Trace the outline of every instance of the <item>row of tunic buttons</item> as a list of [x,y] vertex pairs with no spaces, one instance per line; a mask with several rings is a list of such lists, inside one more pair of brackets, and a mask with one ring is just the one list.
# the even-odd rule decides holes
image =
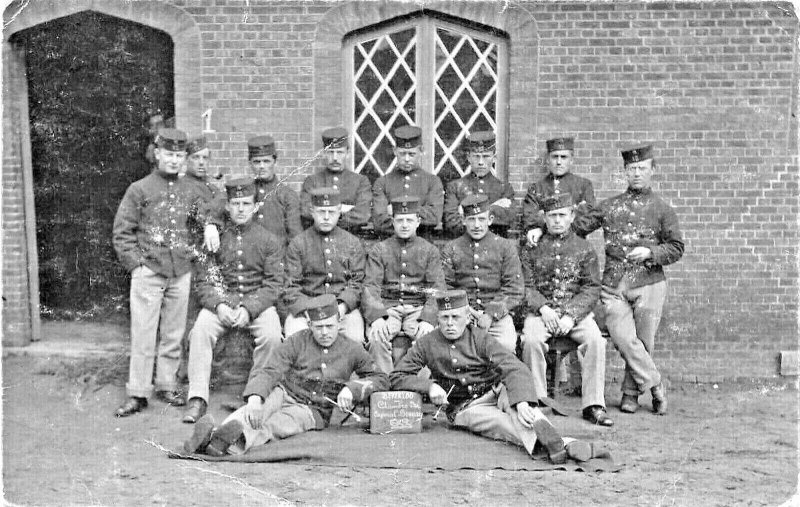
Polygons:
[[[463,384],[461,385],[466,384],[466,378],[461,378],[460,381]],[[456,358],[452,358],[452,363],[455,364],[457,363],[457,359]],[[454,345],[451,345],[451,349],[456,349],[456,345],[452,344]],[[456,368],[456,372],[460,372],[461,370],[460,368]]]
[[[169,197],[171,202],[175,198],[174,189],[173,191],[174,182],[169,180],[168,185],[169,189],[170,187],[170,192]],[[174,243],[176,239],[176,234],[173,228],[170,234],[171,242],[169,247],[170,251],[174,249]],[[171,204],[169,209],[171,218],[170,223],[174,225],[177,224],[173,214],[175,211],[175,207]]]
[[[333,273],[328,271],[327,275],[327,279],[332,279],[333,277]],[[330,259],[326,259],[326,263],[329,267],[330,266],[332,265],[332,261]],[[329,243],[330,241],[330,237],[326,236],[324,238],[324,242]],[[330,249],[326,248],[324,251],[325,254],[328,255],[330,254]],[[329,288],[330,287],[330,283],[326,282],[324,287]]]

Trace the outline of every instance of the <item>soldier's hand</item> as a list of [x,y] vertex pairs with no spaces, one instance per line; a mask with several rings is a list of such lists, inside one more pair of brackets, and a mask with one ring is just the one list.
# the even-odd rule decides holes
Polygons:
[[389,204],[387,206],[387,214],[391,217],[393,213],[392,212],[392,206],[393,205]]
[[216,252],[220,245],[219,233],[217,227],[213,224],[206,224],[204,231],[204,240],[203,247],[210,252]]
[[388,350],[391,350],[391,334],[389,328],[389,321],[385,318],[380,318],[373,322],[370,331],[370,342],[380,341]]
[[438,406],[447,403],[447,393],[442,387],[435,383],[433,383],[429,389],[428,393],[431,403]]
[[247,424],[254,429],[261,429],[264,414],[263,405],[263,401],[260,396],[253,395],[248,398],[248,402],[244,408],[244,419]]
[[648,259],[652,257],[652,253],[650,249],[646,247],[639,246],[630,251],[626,256],[627,259],[634,262],[643,262]]
[[520,423],[526,428],[532,428],[534,422],[539,415],[537,414],[538,408],[534,408],[529,405],[526,401],[522,401],[516,405],[517,416]]
[[512,204],[512,201],[508,198],[501,198],[490,205],[495,206],[497,206],[503,208],[510,208]]
[[341,204],[341,213],[346,213],[350,211],[354,208],[354,205]]
[[337,403],[340,408],[344,411],[352,411],[354,406],[353,399],[353,394],[351,390],[345,385],[339,393],[337,399]]
[[347,305],[344,303],[338,303],[338,315],[340,320],[344,318],[344,317],[347,313]]
[[233,326],[236,327],[243,328],[247,327],[250,321],[250,315],[248,311],[244,306],[240,306],[235,313],[234,322]]
[[484,312],[477,316],[477,320],[476,325],[480,328],[487,329],[491,326],[492,322],[492,317]]
[[217,306],[216,310],[216,314],[218,318],[223,325],[227,327],[233,327],[235,320],[235,316],[234,312],[232,308],[226,304],[222,303]]
[[534,228],[529,231],[526,235],[528,242],[528,246],[536,246],[539,240],[543,234],[542,228]]
[[417,328],[413,338],[417,339],[429,333],[434,329],[433,325],[425,321],[418,321]]
[[559,327],[558,334],[562,336],[568,334],[573,328],[575,326],[575,322],[573,318],[567,315],[563,315],[559,320]]
[[559,328],[559,317],[556,311],[544,304],[539,310],[540,315],[547,331],[552,335],[557,335]]

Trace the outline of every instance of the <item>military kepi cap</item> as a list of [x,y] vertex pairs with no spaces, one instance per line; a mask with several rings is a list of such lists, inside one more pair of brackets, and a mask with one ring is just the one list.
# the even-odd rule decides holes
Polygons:
[[264,156],[272,156],[276,155],[275,142],[273,138],[268,135],[258,136],[248,139],[248,155],[249,159]]
[[313,206],[336,206],[342,203],[339,190],[331,187],[318,187],[320,188],[311,189],[309,193],[311,197],[311,202]]
[[542,204],[542,210],[546,213],[555,210],[573,206],[574,203],[572,195],[568,193],[561,193],[559,194],[554,194],[546,198]]
[[489,210],[491,208],[487,205],[488,199],[487,195],[477,194],[471,194],[464,198],[460,203],[465,217],[479,214]]
[[160,128],[156,140],[156,144],[158,148],[170,151],[185,151],[187,144],[187,136],[183,131],[172,128]]
[[207,148],[207,139],[203,136],[199,136],[201,137],[194,138],[189,141],[187,145],[187,154],[191,155]]
[[225,183],[227,196],[229,200],[231,199],[252,196],[256,195],[256,188],[253,178],[245,176],[239,176],[228,181]]
[[437,307],[439,311],[451,310],[464,307],[468,305],[467,294],[465,290],[451,290],[439,293],[436,297]]
[[621,154],[625,164],[629,164],[646,160],[653,158],[652,149],[652,145],[646,145],[622,151],[621,150]]
[[394,134],[395,142],[397,148],[413,148],[421,145],[422,132],[420,128],[415,126],[403,126],[395,129]]
[[404,199],[396,200],[391,202],[392,212],[393,216],[401,214],[414,214],[418,213],[419,209],[419,199],[415,198],[402,198]]
[[488,151],[494,151],[496,146],[496,139],[494,133],[490,131],[481,131],[471,134],[467,139],[465,145],[467,151],[483,152]]
[[333,294],[325,294],[307,300],[306,305],[306,314],[309,320],[314,321],[323,320],[334,316],[338,316],[338,306],[336,298]]
[[556,138],[548,140],[546,142],[547,149],[548,153],[553,151],[564,150],[574,150],[574,138],[570,137],[565,137],[563,138]]
[[348,131],[342,127],[335,127],[324,130],[322,134],[322,140],[324,148],[342,148],[348,146]]

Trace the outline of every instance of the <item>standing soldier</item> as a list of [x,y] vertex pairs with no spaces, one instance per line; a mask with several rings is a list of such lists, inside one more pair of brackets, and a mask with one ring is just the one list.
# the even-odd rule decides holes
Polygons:
[[602,284],[601,300],[605,311],[606,323],[610,336],[626,363],[620,410],[629,414],[638,410],[638,396],[650,388],[653,411],[659,415],[667,413],[667,398],[660,374],[652,358],[654,339],[660,321],[667,288],[663,267],[679,260],[685,251],[676,212],[650,188],[655,164],[651,145],[621,151],[628,187],[625,192],[602,202],[594,212],[577,220],[576,232],[587,234],[602,226],[604,232],[606,261]]
[[574,137],[549,139],[546,143],[548,174],[528,188],[523,204],[523,230],[526,234],[529,246],[535,244],[543,234],[545,222],[542,206],[544,200],[551,196],[565,193],[571,195],[573,201],[577,206],[576,212],[577,216],[584,214],[594,206],[595,198],[592,183],[587,179],[576,175],[570,172],[574,153]]
[[489,334],[512,352],[516,351],[517,335],[510,312],[521,303],[524,295],[524,283],[520,261],[515,243],[496,235],[489,230],[494,218],[494,207],[489,207],[489,200],[485,195],[473,194],[462,200],[460,206],[463,210],[464,235],[446,244],[442,252],[445,279],[448,287],[463,289],[468,293],[472,323],[479,328],[488,330]]
[[444,210],[444,224],[447,231],[454,235],[461,235],[464,231],[460,209],[460,203],[469,195],[484,195],[488,198],[488,202],[493,216],[491,231],[504,237],[515,219],[514,191],[510,183],[502,183],[492,172],[496,159],[495,133],[486,131],[473,133],[466,142],[467,156],[469,163],[469,172],[463,177],[448,184],[445,195]]
[[186,135],[181,130],[164,128],[159,131],[153,153],[158,166],[154,172],[130,185],[121,201],[113,226],[113,244],[121,263],[131,274],[130,304],[131,320],[131,350],[129,380],[126,386],[129,399],[115,412],[118,417],[129,416],[145,408],[153,389],[153,372],[156,356],[155,388],[157,397],[170,404],[180,406],[186,402],[177,391],[176,373],[179,365],[182,339],[185,331],[191,280],[191,263],[195,253],[188,230],[189,214],[199,206],[198,198],[179,174],[186,160]]
[[564,193],[547,199],[543,204],[547,232],[537,243],[524,263],[528,312],[523,329],[523,360],[533,373],[535,393],[541,399],[547,396],[545,353],[548,349],[547,340],[552,337],[565,336],[578,343],[583,356],[582,365],[582,398],[583,418],[595,424],[612,427],[613,421],[606,413],[604,397],[605,375],[605,342],[591,312],[600,296],[600,280],[597,256],[589,242],[575,234],[571,228],[575,215],[571,195]]
[[326,161],[326,167],[307,177],[303,183],[300,196],[302,218],[305,228],[313,223],[310,190],[317,188],[333,188],[339,191],[342,204],[342,212],[337,225],[346,231],[356,234],[368,221],[370,217],[372,200],[371,187],[369,180],[366,176],[353,172],[350,168],[350,154],[347,129],[340,127],[325,130],[322,134],[322,139]]
[[249,329],[254,337],[256,346],[253,355],[253,370],[263,367],[272,351],[282,340],[280,321],[275,306],[284,282],[283,257],[283,241],[253,222],[256,189],[252,178],[244,177],[229,181],[227,185],[226,221],[220,236],[220,247],[214,256],[214,262],[205,262],[197,284],[202,309],[189,335],[190,347],[188,364],[189,382],[189,403],[183,421],[192,424],[205,414],[209,397],[209,385],[213,350],[219,338],[231,328]]
[[419,204],[416,199],[392,201],[394,236],[374,245],[368,256],[363,303],[364,315],[369,327],[368,335],[370,352],[380,370],[387,373],[392,371],[392,360],[393,342],[401,331],[411,341],[431,331],[436,321],[434,291],[445,289],[440,252],[434,245],[415,235],[421,219],[418,214]]
[[270,136],[259,136],[251,138],[248,142],[249,164],[252,175],[255,179],[257,192],[255,218],[258,223],[287,243],[302,230],[300,222],[300,209],[299,198],[295,191],[278,179],[276,175],[276,167],[277,155],[274,139]]
[[286,338],[308,326],[303,314],[306,302],[309,298],[332,293],[337,299],[343,335],[359,343],[364,343],[364,324],[359,308],[365,271],[366,257],[360,240],[337,226],[341,208],[339,191],[332,188],[318,188],[310,191],[314,225],[293,238],[288,247],[285,258],[287,281],[284,298],[289,311],[284,326],[284,333]]
[[394,130],[395,144],[394,152],[397,162],[395,170],[376,180],[373,187],[373,223],[377,231],[389,235],[393,229],[393,220],[390,202],[415,198],[418,202],[418,214],[420,218],[420,228],[418,232],[431,232],[441,223],[443,210],[444,195],[442,183],[438,176],[424,171],[419,164],[424,150],[421,141],[422,132],[420,128],[415,126],[403,126]]

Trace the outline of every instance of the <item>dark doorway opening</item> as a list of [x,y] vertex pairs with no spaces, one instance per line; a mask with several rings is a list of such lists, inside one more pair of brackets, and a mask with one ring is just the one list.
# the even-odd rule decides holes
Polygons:
[[94,12],[88,11],[50,21],[14,35],[13,42],[25,48],[28,90],[39,271],[41,313],[43,318],[112,320],[128,317],[128,277],[118,263],[111,242],[112,224],[117,207],[128,185],[151,171],[144,155],[149,141],[148,120],[151,115],[161,114],[166,118],[174,115],[173,42],[167,33],[136,23]]

